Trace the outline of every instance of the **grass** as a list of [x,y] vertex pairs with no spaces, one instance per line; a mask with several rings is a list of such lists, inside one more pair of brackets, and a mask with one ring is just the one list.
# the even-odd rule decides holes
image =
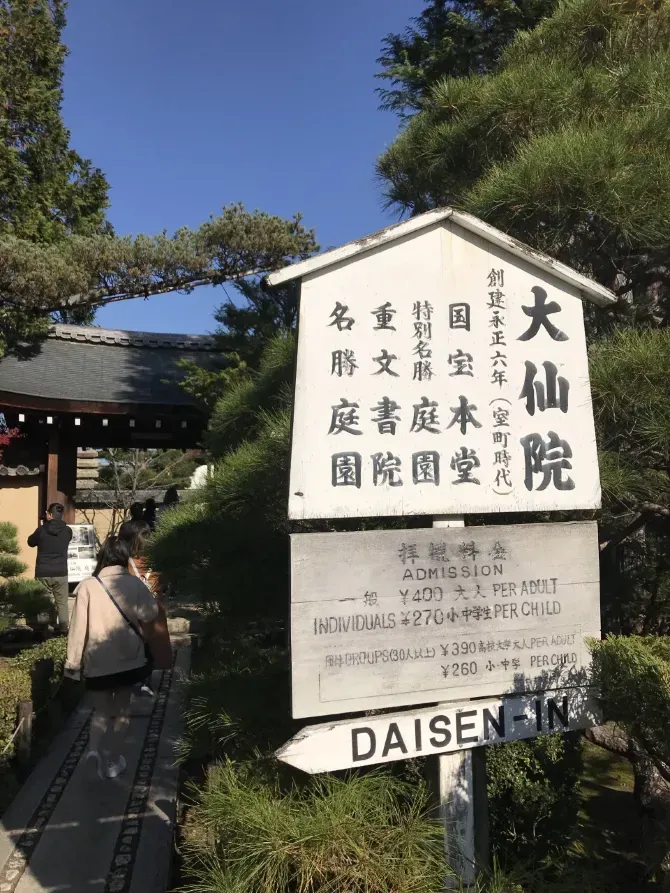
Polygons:
[[[428,893],[442,889],[441,828],[436,834],[418,776],[397,778],[381,773],[355,778],[347,784],[338,776],[310,777],[293,774],[266,757],[290,735],[290,713],[279,681],[285,677],[283,648],[269,647],[262,631],[246,636],[216,637],[216,649],[205,647],[196,651],[187,698],[187,732],[182,748],[191,782],[180,822],[176,887],[184,893],[377,893]],[[581,739],[583,769],[580,778],[580,806],[577,833],[568,851],[547,863],[535,864],[533,846],[519,846],[503,870],[498,867],[475,887],[477,893],[636,893],[652,890],[641,883],[637,814],[632,794],[633,778],[630,763]],[[416,764],[395,764],[397,772]]]
[[444,884],[443,833],[440,823],[431,817],[427,791],[423,787],[409,785],[389,775],[372,773],[343,780],[331,776],[313,777],[302,788],[281,786],[274,767],[261,762],[242,764],[222,763],[210,769],[204,794],[194,812],[194,824],[189,846],[194,883],[184,889],[196,893],[280,893],[290,890],[306,893],[401,893],[441,893]]
[[633,773],[631,765],[626,759],[610,753],[584,739],[582,749],[584,769],[580,782],[580,806],[578,831],[568,857],[583,869],[585,876],[594,877],[606,893],[634,893],[645,888],[641,882],[642,866],[637,855],[640,851],[639,821],[633,794]]

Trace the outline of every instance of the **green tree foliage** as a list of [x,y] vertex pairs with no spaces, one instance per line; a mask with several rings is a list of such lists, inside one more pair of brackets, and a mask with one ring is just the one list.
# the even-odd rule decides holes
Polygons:
[[629,511],[644,508],[646,503],[670,504],[670,397],[666,385],[670,377],[670,329],[619,329],[608,338],[599,340],[592,344],[589,352],[590,376],[601,455],[600,460],[603,490],[611,504],[616,502]]
[[223,353],[237,355],[252,368],[257,368],[266,345],[278,332],[295,330],[297,321],[299,284],[295,281],[270,290],[265,279],[234,283],[242,301],[241,305],[231,300],[219,307],[214,316],[220,327],[216,332],[217,342]]
[[580,740],[574,735],[555,734],[539,738],[486,748],[487,789],[490,800],[490,830],[498,852],[507,864],[513,863],[522,848],[533,853],[533,858],[537,864],[567,849],[574,833],[579,805],[577,783],[581,763]]
[[[64,125],[61,114],[63,66],[67,51],[61,40],[67,4],[62,0],[3,0],[0,4],[0,99],[2,114],[0,118],[0,239],[11,236],[37,243],[53,244],[70,234],[89,235],[112,231],[105,218],[108,201],[108,184],[102,172],[69,146],[70,135]],[[75,311],[58,311],[59,318],[77,322],[89,322],[94,314],[91,307],[82,307]],[[6,311],[1,317],[4,329],[22,323]]]
[[1,0],[0,5],[0,55],[3,61],[0,71],[0,101],[2,108],[0,133],[0,236],[12,235],[37,242],[54,243],[69,234],[91,235],[108,229],[105,219],[108,185],[103,173],[69,147],[69,134],[61,118],[63,66],[67,51],[61,41],[67,3],[62,0]]
[[18,528],[10,522],[0,522],[0,613],[33,619],[43,612],[50,612],[53,604],[44,586],[37,580],[20,577],[27,569],[27,565],[19,559],[20,549],[18,542]]
[[0,349],[6,346],[9,336],[26,332],[26,326],[43,324],[49,313],[99,305],[112,301],[176,290],[189,292],[198,285],[224,282],[279,268],[292,261],[309,256],[317,247],[313,232],[303,228],[299,215],[289,221],[259,211],[249,212],[238,204],[224,208],[222,214],[204,223],[197,229],[182,228],[172,235],[114,237],[109,235],[86,236],[72,235],[50,245],[36,244],[9,236],[0,240],[0,318],[5,315],[9,328],[0,337]]
[[298,296],[298,283],[292,282],[283,287],[269,290],[265,279],[255,279],[233,283],[238,293],[236,301],[230,299],[219,307],[215,314],[215,318],[219,325],[214,335],[221,353],[219,369],[207,370],[190,361],[181,361],[180,365],[185,371],[184,389],[213,407],[219,398],[234,384],[248,377],[249,370],[258,368],[266,344],[279,332],[289,332],[295,330],[297,322]]
[[153,566],[170,577],[177,586],[196,595],[206,604],[212,605],[231,622],[244,626],[252,620],[260,621],[264,618],[274,625],[285,622],[288,601],[287,522],[284,497],[288,484],[288,453],[290,418],[289,395],[286,385],[294,359],[294,341],[287,335],[277,335],[268,345],[259,373],[232,386],[218,403],[212,419],[206,445],[217,461],[205,486],[197,493],[197,503],[187,503],[168,515],[160,525],[153,548]]
[[670,639],[661,637],[633,637],[611,637],[604,641],[591,643],[593,654],[593,681],[602,693],[604,715],[611,723],[590,730],[589,737],[598,744],[630,760],[635,774],[635,795],[642,824],[643,856],[650,876],[658,878],[662,890],[670,890],[670,710]]
[[520,33],[505,51],[496,73],[459,79],[447,78],[434,86],[429,103],[377,162],[389,202],[413,213],[442,204],[455,204],[591,275],[627,298],[614,312],[654,321],[666,318],[670,221],[670,167],[667,150],[670,128],[665,92],[670,66],[670,5],[664,0],[565,0],[532,31]]
[[601,520],[602,560],[602,601],[605,627],[610,633],[667,634],[670,630],[670,553],[668,546],[670,507],[670,405],[666,385],[670,374],[670,340],[669,329],[620,328],[593,343],[589,348],[590,375],[600,453],[599,460],[605,510]]
[[236,353],[220,354],[217,362],[213,363],[211,368],[206,368],[188,360],[179,360],[178,364],[184,372],[184,377],[180,383],[181,387],[213,410],[220,398],[225,394],[227,390],[238,382],[247,378],[248,374],[247,363]]
[[488,72],[497,68],[503,50],[519,30],[530,29],[554,8],[555,0],[441,0],[428,0],[422,13],[414,18],[402,34],[388,34],[382,43],[382,54],[377,61],[384,70],[375,76],[391,84],[390,88],[378,88],[383,108],[393,110],[404,118],[420,110],[430,99],[432,87],[445,77],[460,77]]

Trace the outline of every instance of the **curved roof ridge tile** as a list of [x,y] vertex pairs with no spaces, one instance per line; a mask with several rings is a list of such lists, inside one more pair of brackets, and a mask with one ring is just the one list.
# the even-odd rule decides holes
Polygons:
[[83,342],[94,344],[114,345],[124,347],[144,347],[153,349],[160,348],[203,350],[207,351],[216,349],[216,339],[210,335],[197,335],[174,333],[155,333],[127,330],[119,330],[90,326],[77,326],[61,324],[56,324],[49,330],[49,338],[60,340]]

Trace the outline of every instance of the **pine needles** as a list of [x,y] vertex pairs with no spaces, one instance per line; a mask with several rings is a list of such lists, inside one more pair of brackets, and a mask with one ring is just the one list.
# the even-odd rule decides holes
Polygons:
[[387,774],[373,774],[341,780],[332,777],[314,778],[304,788],[282,791],[276,779],[261,776],[256,765],[236,769],[230,762],[211,769],[202,799],[192,818],[205,833],[190,842],[191,853],[196,859],[197,883],[186,889],[195,893],[287,893],[437,893],[443,889],[445,871],[442,826],[429,815],[426,789],[409,786]]

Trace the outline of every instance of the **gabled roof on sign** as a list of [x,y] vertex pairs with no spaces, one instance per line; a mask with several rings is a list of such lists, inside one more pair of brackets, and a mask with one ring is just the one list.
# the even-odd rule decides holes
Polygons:
[[462,228],[478,235],[495,245],[572,285],[580,291],[582,297],[602,306],[609,306],[617,301],[617,295],[597,282],[549,256],[530,247],[471,215],[445,207],[430,211],[384,229],[366,237],[353,241],[272,273],[268,278],[269,286],[275,286],[311,274],[368,251],[449,219]]

